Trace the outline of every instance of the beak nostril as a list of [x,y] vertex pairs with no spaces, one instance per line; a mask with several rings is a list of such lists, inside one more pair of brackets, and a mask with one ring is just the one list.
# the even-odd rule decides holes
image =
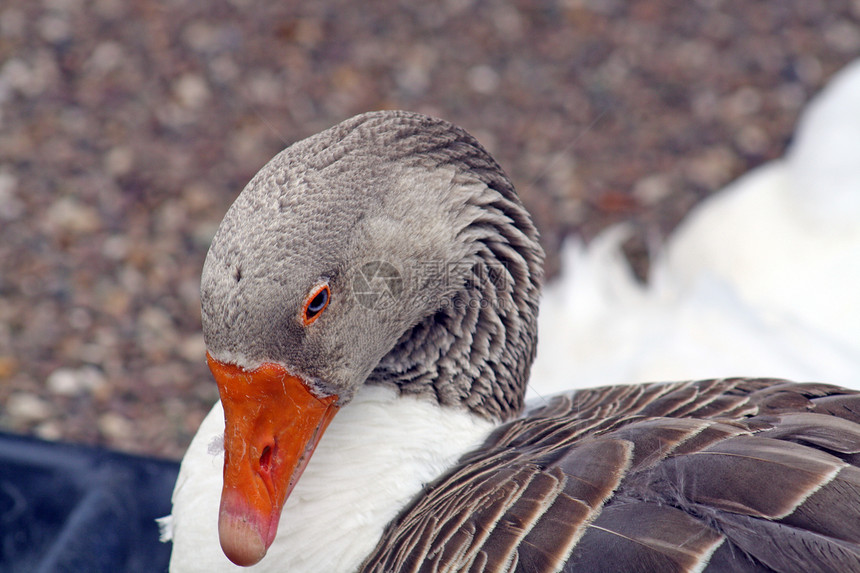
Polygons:
[[271,461],[272,455],[272,446],[266,446],[263,450],[259,460],[260,464],[260,469],[263,471],[268,472],[270,468]]

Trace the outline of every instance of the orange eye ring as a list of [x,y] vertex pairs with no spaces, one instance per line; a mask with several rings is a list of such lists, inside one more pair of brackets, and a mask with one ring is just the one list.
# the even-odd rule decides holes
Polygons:
[[331,293],[328,284],[324,283],[311,290],[303,305],[302,316],[303,325],[307,326],[313,323],[322,313],[328,305],[331,298]]

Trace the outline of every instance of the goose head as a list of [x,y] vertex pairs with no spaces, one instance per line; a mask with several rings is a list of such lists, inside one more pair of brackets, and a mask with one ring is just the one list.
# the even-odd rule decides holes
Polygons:
[[543,254],[533,223],[501,169],[473,137],[447,122],[408,112],[378,112],[360,115],[287,148],[260,170],[232,205],[216,233],[205,262],[201,282],[202,320],[209,364],[219,388],[226,418],[224,479],[219,518],[220,541],[226,556],[239,565],[251,565],[262,559],[275,536],[283,505],[330,421],[367,383],[384,385],[492,420],[507,420],[520,410],[536,342],[536,321]]

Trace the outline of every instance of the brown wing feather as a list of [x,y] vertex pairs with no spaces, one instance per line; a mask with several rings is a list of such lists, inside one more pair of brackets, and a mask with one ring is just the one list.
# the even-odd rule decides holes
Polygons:
[[696,571],[860,571],[860,393],[821,384],[796,384],[770,379],[727,379],[600,388],[559,395],[495,431],[483,446],[465,456],[458,465],[432,484],[391,524],[361,570],[369,572],[413,572]]

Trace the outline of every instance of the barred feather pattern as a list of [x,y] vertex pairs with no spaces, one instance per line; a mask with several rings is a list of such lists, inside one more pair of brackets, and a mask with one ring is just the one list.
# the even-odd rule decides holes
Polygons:
[[860,393],[824,384],[740,378],[598,388],[561,394],[497,429],[480,448],[464,456],[455,467],[431,484],[390,525],[361,570],[365,572],[563,572],[860,571]]

